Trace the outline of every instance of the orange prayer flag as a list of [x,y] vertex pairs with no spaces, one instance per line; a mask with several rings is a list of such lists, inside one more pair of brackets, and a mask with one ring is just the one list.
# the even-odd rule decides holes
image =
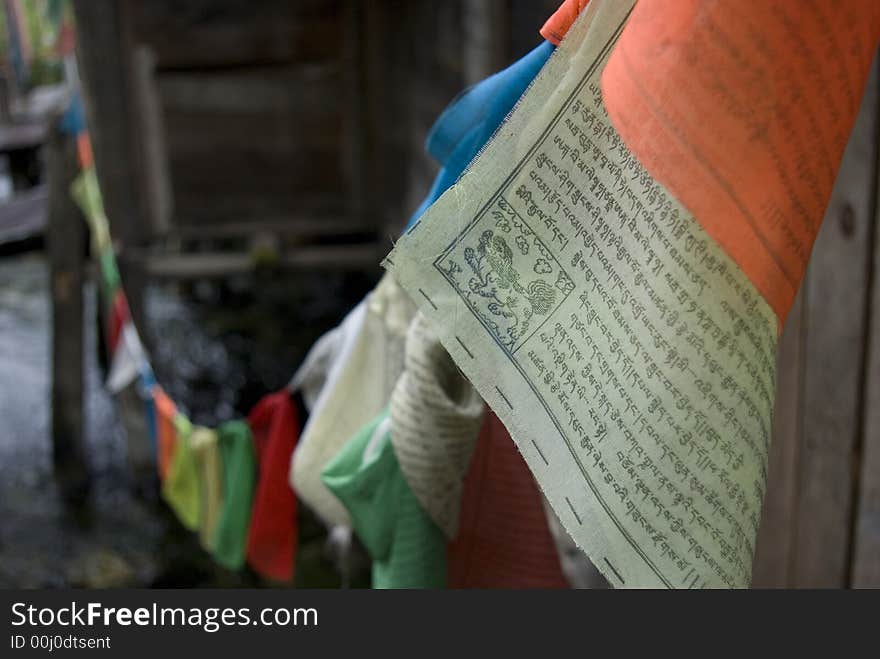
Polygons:
[[558,46],[580,13],[588,4],[590,0],[564,0],[561,5],[557,10],[545,23],[540,32],[545,39]]
[[175,403],[167,396],[160,386],[156,385],[152,389],[152,393],[156,412],[157,428],[157,459],[160,478],[163,482],[169,471],[173,459],[177,433],[174,421],[177,410]]
[[612,123],[644,167],[692,212],[700,224],[736,261],[783,322],[802,279],[860,103],[880,31],[880,4],[873,0],[812,0],[808,2],[753,0],[722,2],[639,0],[601,78],[604,98]]
[[86,132],[82,132],[77,135],[77,149],[79,162],[80,166],[83,170],[87,169],[93,165],[94,161],[92,146],[90,140],[89,134]]

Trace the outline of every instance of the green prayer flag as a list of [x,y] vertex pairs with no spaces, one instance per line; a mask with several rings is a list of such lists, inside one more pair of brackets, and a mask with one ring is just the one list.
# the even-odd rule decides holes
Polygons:
[[214,557],[220,564],[230,569],[240,569],[245,561],[246,541],[257,474],[255,452],[249,426],[241,420],[224,423],[217,430],[223,469],[223,501],[219,514],[212,544]]
[[401,588],[442,588],[446,586],[446,540],[441,530],[424,511],[403,477],[390,438],[390,420],[387,410],[351,439],[322,472],[322,481],[336,495],[349,511],[354,529],[373,559],[373,587],[378,589]]

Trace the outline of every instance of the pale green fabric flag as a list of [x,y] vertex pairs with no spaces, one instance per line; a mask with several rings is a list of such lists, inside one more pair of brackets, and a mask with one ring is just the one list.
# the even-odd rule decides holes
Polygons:
[[390,440],[390,420],[387,410],[351,439],[322,472],[322,481],[339,499],[349,512],[354,529],[373,560],[373,587],[379,589],[404,588],[442,588],[446,586],[446,541],[442,531],[423,510],[404,479]]
[[190,441],[196,460],[200,476],[201,494],[199,528],[200,540],[202,545],[206,550],[210,550],[223,502],[223,468],[218,439],[216,431],[202,427],[198,427],[193,430]]

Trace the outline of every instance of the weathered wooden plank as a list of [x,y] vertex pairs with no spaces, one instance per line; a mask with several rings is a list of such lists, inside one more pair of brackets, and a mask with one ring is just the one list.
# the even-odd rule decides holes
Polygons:
[[362,223],[343,217],[314,217],[292,216],[287,218],[262,217],[251,221],[234,221],[222,223],[213,223],[209,226],[203,225],[178,225],[167,234],[170,239],[202,239],[209,240],[227,238],[244,238],[260,233],[269,233],[284,237],[289,236],[302,241],[318,238],[334,237],[364,233],[365,229]]
[[511,6],[511,22],[512,30],[511,55],[514,59],[524,55],[542,41],[539,31],[545,22],[558,8],[561,3],[557,0],[510,0]]
[[[249,273],[257,270],[258,264],[252,254],[237,252],[198,252],[187,254],[139,254],[130,256],[138,259],[149,276],[156,279],[172,279],[176,280],[220,278]],[[353,270],[374,270],[378,272],[380,259],[387,251],[387,245],[369,244],[361,245],[324,246],[287,250],[272,261],[272,265],[289,270],[330,270],[334,271]]]
[[805,284],[806,318],[806,360],[804,376],[803,437],[793,585],[811,587],[844,587],[847,583],[850,556],[856,450],[860,423],[867,292],[874,201],[871,194],[876,174],[875,146],[878,138],[877,65],[876,60],[859,115],[848,145],[821,231],[813,253]]
[[[870,338],[866,369],[866,392],[865,396],[862,455],[860,469],[860,484],[855,531],[851,586],[861,588],[880,588],[880,300],[878,296],[879,287],[875,275]],[[875,273],[880,271],[880,243],[875,243]]]
[[366,82],[361,57],[364,47],[364,36],[361,28],[364,8],[358,0],[344,0],[339,30],[343,36],[340,57],[343,102],[341,106],[343,119],[337,136],[341,138],[340,153],[342,168],[347,185],[350,212],[357,216],[363,216],[368,205],[367,192],[370,165],[367,156],[368,119],[365,110]]
[[790,586],[794,551],[799,476],[798,461],[802,427],[802,379],[804,367],[804,309],[800,293],[794,303],[778,345],[776,394],[767,488],[753,566],[752,586],[756,588],[782,588]]
[[11,109],[14,86],[12,73],[8,66],[8,62],[0,63],[0,124],[7,125],[12,121],[12,109]]
[[169,158],[204,157],[208,160],[219,151],[233,150],[242,153],[255,153],[295,161],[300,149],[319,149],[337,157],[341,142],[339,133],[342,116],[329,113],[324,116],[305,116],[284,112],[252,112],[223,114],[171,111],[165,113],[164,120],[169,147]]
[[157,74],[157,84],[164,108],[168,111],[227,113],[232,112],[269,113],[278,111],[307,114],[342,114],[344,109],[337,104],[343,90],[340,66],[337,61],[329,60],[324,62],[295,66],[254,67],[191,72],[165,72]]
[[136,40],[151,45],[157,54],[160,69],[187,69],[279,63],[293,61],[319,61],[338,51],[341,38],[339,28],[339,1],[317,0],[261,0],[258,9],[251,0],[192,0],[182,3],[177,0],[151,0],[133,5],[133,21]]
[[[404,106],[407,113],[400,138],[405,150],[408,166],[405,172],[407,187],[403,206],[405,210],[393,230],[400,230],[411,212],[419,205],[430,187],[437,170],[437,163],[424,150],[426,135],[442,111],[465,86],[461,59],[458,55],[464,44],[461,3],[437,3],[429,8],[412,9],[407,17],[411,29],[407,32],[412,54],[398,73],[402,86],[409,90],[409,98]],[[426,33],[433,35],[429,44],[419,36]]]
[[[178,222],[220,222],[228,220],[242,220],[247,217],[258,219],[265,216],[299,216],[310,213],[342,216],[349,200],[338,192],[342,183],[341,164],[335,154],[311,150],[300,153],[296,160],[263,154],[230,150],[217,152],[210,166],[203,157],[176,158],[171,161],[172,181]],[[377,226],[365,219],[365,226]]]
[[42,236],[47,226],[47,212],[48,190],[46,185],[40,185],[17,194],[10,200],[0,205],[0,244],[24,240],[31,238]]
[[43,144],[46,139],[47,129],[46,123],[42,121],[33,121],[24,123],[14,123],[0,124],[0,152],[7,153],[12,151],[34,149]]
[[[866,359],[864,373],[865,387],[862,422],[862,449],[860,469],[858,502],[854,530],[854,544],[851,586],[862,588],[880,588],[880,167],[875,173],[874,197],[873,266],[870,286],[871,294]],[[875,144],[875,148],[880,152],[880,144]],[[876,79],[875,88],[880,84]]]
[[131,59],[127,36],[128,30],[124,16],[127,0],[74,0],[78,34],[77,54],[78,68],[82,81],[83,95],[98,176],[101,182],[103,201],[114,237],[122,242],[123,246],[136,245],[142,241],[145,222],[144,202],[139,185],[137,112],[133,101],[130,75]]
[[78,36],[76,53],[90,136],[104,204],[113,237],[119,248],[119,265],[133,319],[138,327],[144,327],[143,292],[145,284],[143,276],[125,256],[125,250],[146,244],[151,232],[146,172],[143,155],[141,110],[135,101],[133,92],[131,28],[128,13],[131,9],[131,0],[73,0]]
[[[138,104],[135,89],[134,51],[131,32],[130,12],[133,6],[141,4],[130,0],[74,0],[73,4],[77,26],[77,59],[87,119],[103,201],[114,240],[118,247],[118,263],[133,321],[138,328],[146,327],[143,297],[146,286],[145,274],[137,262],[127,257],[127,250],[135,251],[147,244],[154,229],[150,222],[149,172],[144,150],[144,108]],[[143,473],[147,466],[132,464],[134,460],[146,459],[149,439],[139,431],[140,418],[124,412],[121,417],[125,427],[129,446],[129,461],[138,473]],[[149,351],[151,336],[143,331],[140,336]]]
[[184,227],[202,227],[226,224],[228,222],[247,222],[253,219],[257,225],[261,223],[261,218],[270,217],[282,218],[286,217],[295,218],[309,215],[326,218],[327,225],[339,222],[357,221],[364,231],[378,231],[378,227],[354,216],[349,216],[344,201],[334,197],[330,192],[316,193],[307,195],[300,192],[279,197],[274,195],[269,198],[259,194],[242,194],[220,197],[203,187],[201,190],[193,190],[184,195],[179,195],[175,197],[176,219],[175,226]]
[[510,53],[510,20],[508,3],[495,0],[463,0],[463,44],[462,51],[464,78],[466,85],[473,85],[501,69],[509,63]]
[[359,195],[357,206],[365,222],[383,230],[389,222],[388,213],[391,205],[390,190],[394,189],[393,158],[387,149],[398,128],[393,116],[388,113],[389,108],[399,109],[403,107],[395,101],[400,91],[395,85],[396,67],[400,66],[393,56],[396,35],[402,34],[395,31],[395,11],[385,3],[374,3],[369,6],[363,5],[355,13],[356,26],[360,32],[357,59],[359,85],[365,96],[357,103],[360,114],[359,126],[349,127],[362,133],[357,138],[357,156],[360,164],[358,175],[362,178],[353,187]]
[[136,102],[141,111],[143,170],[145,178],[144,184],[147,214],[151,225],[151,234],[165,231],[170,226],[173,205],[166,135],[155,74],[155,55],[148,46],[138,46],[133,53],[133,94]]
[[79,210],[70,196],[70,186],[78,172],[74,140],[54,130],[48,143],[49,197],[47,244],[49,258],[52,307],[52,381],[51,400],[53,456],[56,478],[61,491],[67,500],[75,504],[83,504],[89,488],[89,480],[84,433],[83,386],[84,381],[83,322],[83,289],[85,274],[86,227]]

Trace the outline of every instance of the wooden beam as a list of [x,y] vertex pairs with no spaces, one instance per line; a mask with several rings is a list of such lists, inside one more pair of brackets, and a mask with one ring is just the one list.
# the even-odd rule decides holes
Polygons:
[[133,103],[130,67],[131,54],[127,38],[124,11],[126,0],[74,0],[77,29],[77,58],[90,134],[105,207],[114,237],[123,247],[136,246],[141,241],[144,222],[144,208],[138,185],[138,148],[136,142],[136,110]]
[[77,59],[86,114],[104,206],[119,257],[119,265],[133,319],[138,327],[144,327],[143,294],[145,283],[143,275],[125,256],[126,249],[135,249],[145,244],[149,236],[149,206],[146,197],[147,176],[144,171],[143,146],[140,141],[142,123],[134,95],[131,28],[128,20],[129,0],[73,0],[77,29]]
[[[143,83],[139,90],[130,16],[131,0],[74,0],[73,4],[77,26],[77,59],[86,114],[104,206],[117,253],[117,260],[131,315],[136,327],[141,328],[140,337],[149,351],[151,343],[150,333],[146,331],[144,297],[147,281],[139,261],[128,257],[128,252],[136,252],[147,245],[155,228],[149,219],[169,203],[167,199],[150,199],[151,189],[159,191],[162,183],[152,175],[150,164],[162,163],[161,145],[153,145],[152,153],[146,148],[144,134],[153,135],[159,130],[144,113],[155,112],[157,106],[144,108],[136,101],[150,91]],[[149,476],[153,468],[152,451],[148,448],[149,441],[143,429],[143,409],[132,387],[120,394],[120,417],[126,430],[129,461],[137,488],[144,494],[156,489]]]
[[559,0],[508,0],[510,5],[511,27],[511,58],[515,59],[521,57],[539,44],[542,38],[538,32],[544,23],[560,6]]
[[43,121],[30,121],[25,123],[16,123],[0,124],[0,152],[5,153],[20,150],[35,150],[45,142],[47,134],[47,124]]
[[250,221],[226,222],[211,224],[181,224],[174,227],[167,234],[168,238],[194,239],[243,238],[262,233],[269,233],[303,239],[325,238],[361,234],[376,234],[375,230],[363,223],[342,218],[305,218],[273,219],[266,219]]
[[0,244],[25,240],[43,235],[47,226],[48,191],[47,185],[40,185],[17,194],[11,199],[0,206]]
[[[385,230],[394,220],[389,212],[392,202],[389,197],[392,163],[388,162],[387,145],[397,127],[389,119],[388,105],[396,108],[395,95],[400,91],[393,87],[393,59],[390,55],[394,46],[395,11],[385,3],[372,3],[369,7],[356,2],[357,10],[354,14],[354,24],[348,23],[357,33],[357,63],[356,90],[361,94],[356,103],[357,119],[348,125],[348,138],[354,140],[349,156],[355,168],[352,172],[351,190],[356,196],[356,211],[366,218],[369,225]],[[351,57],[350,50],[345,56]]]
[[861,412],[868,279],[874,207],[872,195],[876,168],[875,146],[878,140],[877,65],[875,61],[859,115],[848,144],[822,228],[813,252],[805,283],[806,325],[806,361],[804,375],[803,433],[793,586],[839,588],[848,584]]
[[47,245],[49,258],[52,307],[52,380],[51,400],[53,457],[57,481],[65,499],[75,504],[83,504],[89,489],[89,478],[84,437],[83,378],[83,287],[85,276],[86,225],[70,194],[70,186],[78,172],[75,141],[55,130],[48,143],[49,204]]
[[[880,588],[880,167],[876,163],[873,194],[874,203],[873,252],[873,265],[870,286],[870,308],[864,377],[866,389],[864,395],[861,457],[858,501],[854,531],[854,542],[851,586],[861,588]],[[880,156],[880,143],[875,142],[875,164]],[[874,84],[875,90],[880,82],[875,79]]]
[[463,13],[462,20],[464,40],[462,52],[464,81],[466,85],[473,85],[503,68],[512,61],[510,55],[510,44],[511,40],[509,7],[507,3],[496,0],[463,0]]
[[[137,259],[150,278],[179,280],[220,278],[255,272],[259,267],[259,262],[252,254],[225,252],[200,252],[184,254],[151,254],[146,251],[129,255]],[[375,244],[350,246],[317,246],[285,251],[275,259],[267,260],[267,265],[288,270],[368,270],[372,268],[378,271],[381,258],[387,250],[387,246]]]
[[357,216],[362,216],[367,205],[367,189],[369,173],[369,163],[366,156],[367,150],[368,128],[364,101],[369,91],[366,87],[366,68],[363,63],[364,37],[362,26],[364,8],[358,0],[344,0],[340,23],[343,36],[340,60],[345,107],[349,110],[343,114],[341,151],[341,166],[347,186],[349,201],[349,212]]
[[149,220],[151,233],[159,233],[169,228],[173,209],[173,199],[163,114],[155,74],[156,56],[148,46],[138,46],[132,54],[133,94],[137,107],[141,110],[142,127],[143,163],[146,215]]

